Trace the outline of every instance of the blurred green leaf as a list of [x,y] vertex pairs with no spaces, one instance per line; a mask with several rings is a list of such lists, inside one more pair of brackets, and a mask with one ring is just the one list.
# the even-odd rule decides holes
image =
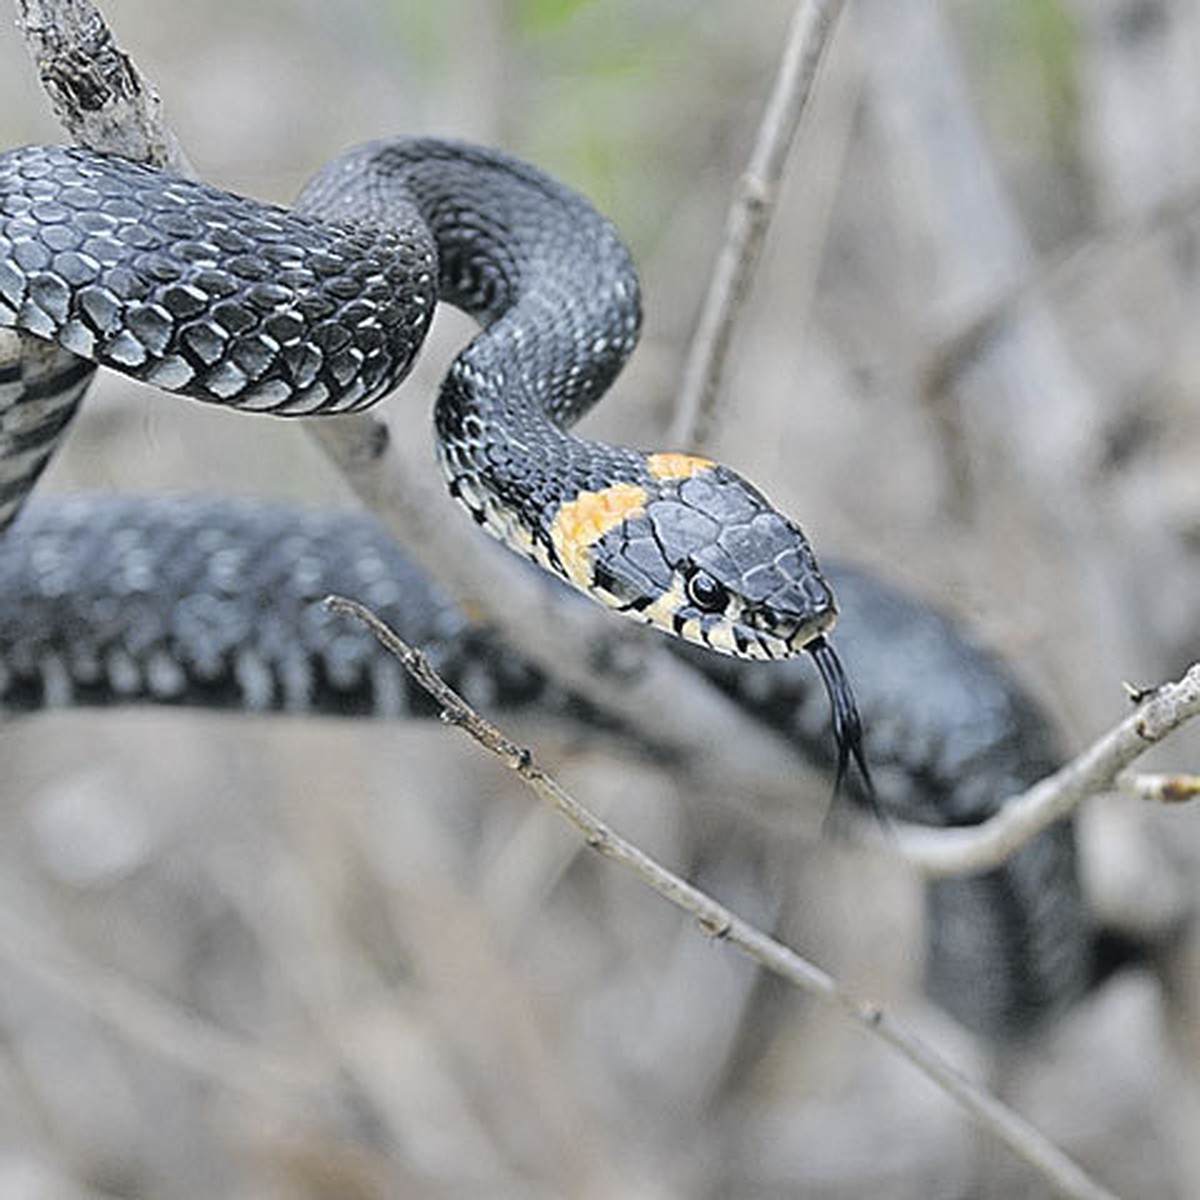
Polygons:
[[1035,60],[1050,102],[1054,107],[1053,119],[1057,122],[1073,121],[1077,96],[1080,45],[1079,32],[1072,14],[1064,0],[1018,0],[1016,15],[1030,53]]
[[567,22],[578,12],[591,4],[594,0],[519,0],[516,6],[516,20],[518,28],[524,33],[543,33]]

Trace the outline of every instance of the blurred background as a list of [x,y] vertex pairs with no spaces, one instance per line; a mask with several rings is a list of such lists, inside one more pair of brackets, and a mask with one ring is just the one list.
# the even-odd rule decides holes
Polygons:
[[[443,729],[120,712],[42,717],[0,731],[0,1197],[888,1197],[1043,1196],[1027,1171],[971,1131],[954,1107],[882,1047],[703,938],[639,886],[591,856],[480,754]],[[820,549],[866,563],[948,611],[1007,658],[1078,748],[1125,714],[1121,680],[1148,685],[1179,673],[1200,651],[1200,12],[1195,0],[864,0],[849,5],[796,149],[733,360],[716,451],[802,519]],[[123,46],[157,84],[192,162],[210,182],[283,203],[340,148],[374,136],[417,131],[491,142],[538,163],[590,195],[628,238],[645,283],[647,328],[636,359],[587,429],[615,441],[660,442],[733,187],[748,155],[792,11],[791,2],[695,5],[675,0],[189,0],[111,0],[102,6]],[[970,1069],[986,1073],[1023,1112],[1123,1196],[1200,1196],[1195,1111],[1180,1075],[1200,1071],[1200,954],[1186,925],[1161,979],[1131,975],[1071,1015],[1036,1054],[997,1065],[919,996],[920,893],[905,873],[851,847],[766,836],[732,799],[695,798],[667,774],[577,732],[525,730],[567,784],[647,848],[898,1014]],[[43,487],[141,490],[192,487],[342,506],[353,502],[295,425],[212,411],[103,375]],[[1084,847],[1097,905],[1153,928],[1185,918],[1200,895],[1200,811],[1150,811],[1105,797],[1082,815]],[[0,146],[60,139],[8,12],[0,25]],[[448,313],[416,375],[385,408],[393,428],[433,469],[427,415],[437,378],[468,327]],[[1195,732],[1156,756],[1172,769],[1200,768]]]

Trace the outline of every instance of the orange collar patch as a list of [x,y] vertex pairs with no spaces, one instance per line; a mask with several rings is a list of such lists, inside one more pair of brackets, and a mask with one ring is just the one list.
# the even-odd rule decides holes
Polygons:
[[685,453],[668,451],[648,455],[646,464],[649,472],[655,479],[661,480],[689,478],[714,466],[713,461],[703,457]]
[[575,499],[560,506],[551,528],[551,541],[568,578],[577,587],[586,591],[592,589],[593,577],[590,550],[604,535],[627,518],[642,512],[648,495],[642,487],[626,482],[620,482],[598,491],[582,493]]

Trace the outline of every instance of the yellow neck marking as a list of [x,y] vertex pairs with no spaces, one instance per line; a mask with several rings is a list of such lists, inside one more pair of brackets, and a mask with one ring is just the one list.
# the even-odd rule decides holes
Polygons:
[[658,480],[689,478],[696,474],[709,469],[716,465],[710,460],[700,456],[679,452],[659,452],[647,456],[647,467],[651,475]]
[[626,482],[620,482],[598,491],[581,493],[576,499],[563,504],[557,512],[551,530],[551,541],[568,578],[577,587],[588,592],[592,588],[593,578],[590,550],[604,535],[627,518],[642,512],[648,495],[642,487]]

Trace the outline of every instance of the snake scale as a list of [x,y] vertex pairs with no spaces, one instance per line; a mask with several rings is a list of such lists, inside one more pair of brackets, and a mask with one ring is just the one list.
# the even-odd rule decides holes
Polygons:
[[[429,712],[370,640],[323,617],[312,603],[329,591],[358,592],[413,641],[428,646],[451,678],[471,678],[501,703],[562,711],[550,681],[453,610],[370,522],[201,501],[90,501],[18,512],[77,408],[97,363],[193,398],[279,415],[313,416],[361,409],[393,390],[411,367],[439,299],[465,309],[485,327],[451,364],[434,411],[440,461],[452,494],[484,529],[601,604],[663,629],[705,676],[830,767],[839,783],[852,757],[870,794],[857,701],[827,635],[842,607],[841,649],[850,654],[884,805],[907,818],[946,825],[977,822],[1056,763],[1046,723],[998,664],[975,651],[943,619],[864,575],[840,569],[830,585],[801,529],[730,468],[688,453],[637,451],[579,438],[567,429],[606,391],[634,347],[641,319],[637,278],[621,239],[586,200],[533,168],[492,150],[424,139],[367,144],[325,167],[288,211],[85,150],[35,146],[0,156],[0,328],[0,376],[0,529],[0,665],[0,711],[20,712],[61,705],[148,702],[373,714]],[[930,885],[930,993],[971,1027],[999,1039],[1027,1033],[1086,989],[1094,947],[1078,888],[1072,826],[1059,824],[989,874]],[[836,753],[826,744],[802,650],[811,654],[834,708]]]

